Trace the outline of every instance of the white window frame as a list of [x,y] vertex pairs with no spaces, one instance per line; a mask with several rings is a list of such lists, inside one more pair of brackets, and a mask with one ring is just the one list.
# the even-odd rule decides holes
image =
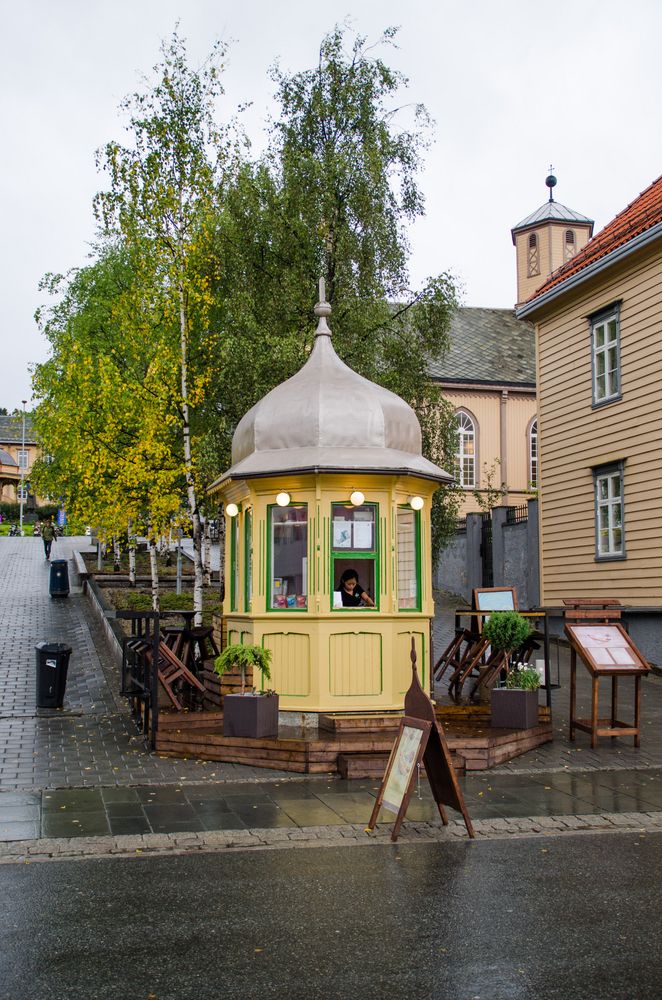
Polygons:
[[29,449],[17,449],[17,463],[20,469],[27,469],[29,465]]
[[26,484],[16,486],[16,495],[18,501],[27,501],[29,497],[29,488]]
[[626,558],[625,543],[624,509],[624,462],[620,462],[594,469],[595,521],[596,560],[600,561]]
[[618,304],[591,317],[591,345],[592,367],[592,406],[600,406],[621,398],[620,323],[620,310]]
[[[473,489],[477,487],[476,478],[477,434],[475,420],[464,410],[459,410],[456,414],[458,425],[457,433],[458,441],[458,446],[456,454],[456,460],[457,478],[461,487],[467,489]],[[473,454],[468,454],[466,450],[466,444],[468,440],[473,440]],[[470,469],[470,474],[466,473]],[[467,466],[465,471],[465,462]]]
[[538,422],[536,417],[532,422],[530,426],[528,438],[529,464],[529,484],[531,489],[538,489],[539,453]]

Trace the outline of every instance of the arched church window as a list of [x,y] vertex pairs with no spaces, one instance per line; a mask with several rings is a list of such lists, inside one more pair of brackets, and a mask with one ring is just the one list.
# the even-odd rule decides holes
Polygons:
[[474,488],[476,484],[476,428],[474,422],[466,412],[460,410],[456,415],[458,423],[458,443],[456,455],[456,477],[463,488]]
[[539,252],[539,246],[538,235],[535,233],[530,233],[528,239],[527,275],[529,277],[535,276],[540,274]]

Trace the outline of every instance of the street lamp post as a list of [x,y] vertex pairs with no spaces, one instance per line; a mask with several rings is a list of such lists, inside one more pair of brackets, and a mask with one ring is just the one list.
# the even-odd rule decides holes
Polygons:
[[20,535],[23,536],[23,521],[24,499],[25,489],[24,491],[26,458],[25,447],[25,429],[26,413],[25,409],[27,400],[22,400],[23,409],[22,416],[22,446],[20,466],[20,496],[19,500],[20,506]]

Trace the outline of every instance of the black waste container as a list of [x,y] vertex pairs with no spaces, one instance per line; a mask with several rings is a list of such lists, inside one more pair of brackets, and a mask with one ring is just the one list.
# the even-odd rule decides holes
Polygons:
[[69,592],[68,561],[63,559],[51,560],[50,571],[50,580],[49,591],[51,597],[61,597],[68,596]]
[[60,643],[39,642],[36,647],[37,691],[36,704],[38,708],[62,708],[65,690],[69,660],[72,651],[70,646]]

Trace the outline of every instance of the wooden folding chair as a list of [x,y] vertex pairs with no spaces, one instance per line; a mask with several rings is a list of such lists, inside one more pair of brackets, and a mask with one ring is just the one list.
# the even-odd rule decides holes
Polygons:
[[448,693],[452,700],[459,704],[462,696],[462,689],[465,682],[475,669],[479,669],[485,653],[489,645],[489,641],[480,636],[469,633],[470,638],[458,666],[450,677]]
[[473,637],[471,632],[463,628],[456,629],[456,630],[453,638],[436,662],[433,669],[433,677],[435,682],[440,682],[449,666],[454,671],[460,666],[463,654],[462,649],[464,642],[472,641]]
[[[175,708],[179,711],[183,710],[183,705],[175,693],[173,685],[186,683],[204,693],[204,686],[198,679],[164,642],[160,640],[157,670],[158,678]],[[150,663],[152,658],[151,649],[144,654]]]

